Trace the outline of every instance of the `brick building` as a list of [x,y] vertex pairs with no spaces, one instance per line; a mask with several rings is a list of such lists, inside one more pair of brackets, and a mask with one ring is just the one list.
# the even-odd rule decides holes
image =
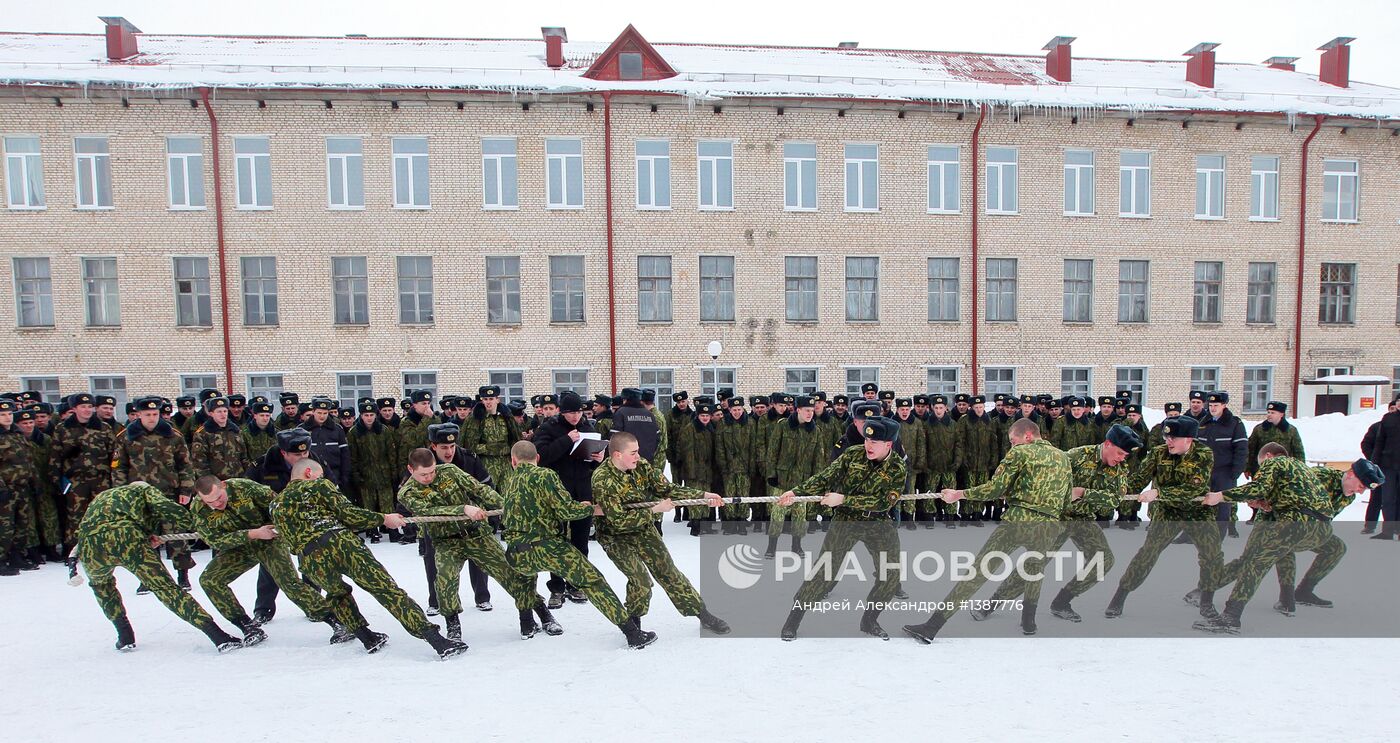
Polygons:
[[[566,388],[593,393],[627,385],[712,391],[715,380],[744,394],[784,389],[842,391],[870,380],[908,395],[925,389],[1106,394],[1126,387],[1155,407],[1195,388],[1231,390],[1246,414],[1272,399],[1293,400],[1300,380],[1333,373],[1400,375],[1400,207],[1393,195],[1400,166],[1400,90],[1349,81],[1346,38],[1323,48],[1320,76],[1297,71],[1289,57],[1258,64],[1218,64],[1210,43],[1173,62],[1071,59],[1069,38],[1052,40],[1046,57],[863,49],[649,44],[631,26],[612,44],[570,43],[560,28],[537,40],[156,36],[111,18],[105,35],[0,33],[0,119],[8,207],[0,212],[0,283],[15,295],[0,304],[0,389],[173,394],[210,385],[252,394],[291,390],[353,398],[426,386],[451,394],[498,382],[513,396]],[[715,361],[704,350],[711,339],[725,346]]]

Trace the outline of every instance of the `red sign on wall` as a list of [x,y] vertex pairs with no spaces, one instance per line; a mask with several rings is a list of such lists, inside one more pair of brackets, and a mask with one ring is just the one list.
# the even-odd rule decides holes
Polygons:
[[1364,397],[1360,399],[1360,409],[1375,409],[1375,397]]

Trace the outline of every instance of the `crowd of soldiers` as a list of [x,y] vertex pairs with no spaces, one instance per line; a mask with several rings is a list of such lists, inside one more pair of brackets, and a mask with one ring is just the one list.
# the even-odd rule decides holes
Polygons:
[[[280,587],[310,617],[332,626],[332,643],[359,639],[373,653],[387,638],[368,629],[343,579],[349,577],[446,658],[462,651],[460,575],[466,568],[477,610],[491,611],[488,575],[514,598],[523,637],[564,631],[551,612],[568,603],[593,603],[638,648],[656,639],[641,629],[654,577],[681,612],[717,634],[728,631],[669,558],[658,515],[673,510],[693,534],[767,532],[767,558],[774,558],[784,531],[799,554],[805,534],[852,521],[877,521],[876,531],[856,532],[846,523],[824,539],[823,551],[845,551],[861,540],[874,552],[898,548],[893,529],[999,525],[986,548],[1047,547],[1073,540],[1082,552],[1106,553],[1101,527],[1139,527],[1141,504],[1157,501],[1146,540],[1105,613],[1115,617],[1168,543],[1191,541],[1201,554],[1201,580],[1189,597],[1212,628],[1222,622],[1210,594],[1238,579],[1244,559],[1225,567],[1219,545],[1234,529],[1235,502],[1247,502],[1268,520],[1277,519],[1276,505],[1255,486],[1273,458],[1305,459],[1302,441],[1277,401],[1248,437],[1223,391],[1192,392],[1188,404],[1167,403],[1165,421],[1149,429],[1127,392],[1099,398],[1031,396],[954,394],[902,396],[866,383],[859,396],[775,393],[744,398],[722,389],[713,397],[676,392],[664,413],[650,390],[624,389],[620,396],[536,395],[529,403],[505,400],[497,386],[481,386],[475,397],[414,391],[404,398],[364,398],[348,409],[329,397],[247,398],[210,389],[172,401],[153,395],[130,402],[121,422],[112,397],[77,392],[54,408],[29,392],[0,395],[0,576],[80,559],[124,650],[135,643],[110,571],[123,565],[177,614],[205,632],[221,650],[262,641]],[[402,591],[363,544],[384,540],[419,546],[430,591],[426,612]],[[189,595],[193,554],[208,546],[216,552],[199,581],[218,611],[245,633],[242,641],[225,634]],[[586,559],[595,540],[627,579],[626,600],[619,600]],[[227,587],[234,578],[259,566],[258,600],[250,616]],[[1056,617],[1079,620],[1068,602],[1093,584],[1068,584],[1051,605]],[[1030,599],[1022,630],[1034,634],[1034,599],[1040,586],[1007,583],[997,596],[1022,592]],[[1359,464],[1346,489],[1376,486],[1383,477]],[[842,492],[863,505],[856,511],[842,499],[796,502],[793,494],[819,494]],[[1339,495],[1308,506],[1329,519],[1344,506]],[[906,632],[930,640],[949,613]],[[872,599],[904,594],[897,581],[877,583]],[[201,540],[159,540],[157,534],[195,529]],[[1309,534],[1328,560],[1340,560],[1333,542]],[[547,599],[536,593],[534,573],[549,572]],[[1072,523],[1072,527],[1027,530],[1024,521]],[[862,620],[862,631],[886,638],[872,614]],[[155,555],[160,545],[176,569],[173,580]],[[942,492],[941,499],[898,500],[911,492]],[[832,589],[816,584],[799,593],[809,601]],[[772,503],[740,503],[735,496],[779,496]],[[1309,601],[1317,578],[1311,574],[1297,589]],[[802,615],[795,613],[782,635],[792,640]],[[705,504],[674,508],[671,498],[701,499]],[[417,526],[405,517],[455,517]],[[444,615],[447,637],[425,616]],[[1243,473],[1253,480],[1244,492],[1234,486]],[[1025,474],[1048,464],[1060,474]],[[958,586],[969,596],[981,583]]]

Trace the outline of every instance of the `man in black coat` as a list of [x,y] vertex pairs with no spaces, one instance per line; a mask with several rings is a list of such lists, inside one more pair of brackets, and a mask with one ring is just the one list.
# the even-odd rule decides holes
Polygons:
[[330,415],[336,405],[335,401],[325,398],[316,398],[311,403],[311,418],[299,426],[311,434],[311,452],[319,458],[323,465],[325,477],[344,493],[350,495],[351,481],[351,466],[348,442],[344,428]]
[[[604,457],[602,450],[587,458],[574,449],[583,433],[593,433],[593,426],[583,415],[584,401],[575,393],[566,390],[558,399],[559,415],[542,420],[534,434],[534,443],[540,456],[540,465],[554,471],[574,500],[578,502],[591,501],[591,478],[593,472]],[[550,594],[547,606],[558,609],[565,598],[580,604],[588,599],[578,588],[568,584],[560,575],[552,573],[547,584]],[[587,557],[592,516],[568,522],[569,540],[583,555]]]
[[641,390],[636,388],[623,388],[622,393],[622,405],[614,412],[611,428],[613,432],[625,431],[635,436],[638,440],[639,452],[644,460],[650,462],[654,459],[660,440],[660,428],[651,413],[643,404],[641,398]]
[[[325,467],[325,463],[311,450],[312,438],[309,432],[300,428],[292,428],[277,432],[276,444],[255,460],[245,474],[244,478],[263,484],[279,494],[290,481],[292,465],[296,462],[309,457]],[[276,612],[276,599],[280,590],[275,581],[265,567],[259,567],[257,586],[257,596],[253,618],[259,626],[271,620]]]
[[[1362,534],[1370,534],[1375,532],[1381,515],[1382,497],[1378,494],[1372,494],[1369,498],[1365,513]],[[1375,447],[1375,440],[1381,425],[1381,421],[1377,421],[1368,428],[1361,441],[1363,456],[1369,460],[1373,456]],[[1393,412],[1400,408],[1400,394],[1389,404],[1387,412]]]
[[[1246,466],[1248,451],[1248,437],[1243,422],[1228,409],[1229,395],[1226,391],[1214,391],[1206,394],[1207,416],[1201,423],[1196,439],[1209,447],[1214,455],[1214,463],[1209,486],[1211,492],[1220,492],[1235,487]],[[1223,535],[1227,533],[1232,537],[1238,537],[1235,522],[1236,505],[1231,503],[1221,503],[1216,506],[1216,517]]]
[[[1371,538],[1388,540],[1400,537],[1400,407],[1400,395],[1391,404],[1391,410],[1378,423],[1371,451],[1365,456],[1379,466],[1386,478],[1382,487],[1381,501],[1384,520],[1380,532]],[[1373,492],[1370,496],[1373,502],[1377,495]]]

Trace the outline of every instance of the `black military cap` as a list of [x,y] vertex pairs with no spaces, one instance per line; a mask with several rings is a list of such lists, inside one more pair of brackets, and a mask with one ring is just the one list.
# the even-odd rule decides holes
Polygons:
[[592,403],[595,405],[609,406],[611,403],[612,397],[600,393],[593,396]]
[[865,400],[855,402],[852,408],[852,415],[857,419],[868,419],[880,416],[883,412],[883,408],[878,402]]
[[910,407],[914,404],[912,398],[899,398],[895,400],[895,408],[906,407]]
[[1351,468],[1352,473],[1373,493],[1372,497],[1375,497],[1374,491],[1378,490],[1386,481],[1386,477],[1379,466],[1365,458],[1355,460]]
[[996,403],[1001,403],[1005,401],[1008,396],[1003,393],[996,393],[993,398]]
[[382,409],[385,408],[392,408],[396,405],[397,401],[394,397],[383,397],[377,399],[375,401],[378,408]]
[[1199,428],[1199,422],[1192,416],[1175,416],[1163,420],[1163,435],[1167,437],[1184,438],[1193,438],[1197,435]]
[[1036,396],[1036,403],[1042,403],[1048,404],[1054,401],[1054,396],[1047,393],[1041,393]]
[[1115,404],[1116,398],[1112,396],[1100,396],[1098,399],[1100,406],[1107,405],[1111,406]]
[[969,401],[971,405],[985,404],[986,400],[985,396],[981,395],[976,395],[971,397]]
[[1207,403],[1217,403],[1228,404],[1229,400],[1229,396],[1228,392],[1222,391],[1213,391],[1207,395]]
[[887,442],[893,442],[898,436],[900,427],[898,422],[889,418],[876,416],[862,423],[861,433],[864,438],[869,440]]
[[298,428],[292,428],[278,432],[276,436],[278,449],[285,452],[309,452],[311,441],[310,433],[304,429]]
[[196,404],[196,399],[192,396],[179,396],[175,401],[178,407],[184,408],[187,407],[194,407]]
[[781,395],[781,402],[787,405],[792,406],[796,406],[796,397],[791,394],[785,393]]
[[882,401],[893,400],[895,399],[895,391],[886,389],[888,390],[882,390],[878,393],[877,398]]
[[498,386],[492,385],[486,385],[478,387],[478,398],[485,398],[500,397],[500,390]]
[[457,409],[459,402],[459,398],[455,395],[444,395],[439,398],[439,404],[442,409],[446,411],[451,411]]
[[953,399],[955,403],[960,402],[966,403],[970,402],[971,396],[967,393],[956,393]]
[[1064,397],[1063,406],[1068,407],[1081,407],[1085,406],[1086,401],[1081,397],[1074,395]]
[[824,402],[828,401],[828,394],[824,391],[816,391],[811,395],[815,401],[819,401]]
[[256,402],[251,404],[250,409],[253,414],[265,413],[269,414],[273,412],[273,407],[270,403],[263,401],[265,402]]
[[1191,390],[1189,394],[1189,400],[1205,400],[1205,395],[1206,393],[1200,390]]
[[671,399],[675,402],[679,402],[690,399],[687,391],[680,391],[672,394]]
[[230,401],[226,398],[217,396],[204,401],[203,407],[206,412],[211,412],[217,408],[221,407],[226,408],[230,407]]
[[427,433],[428,442],[435,444],[455,444],[460,436],[460,429],[458,425],[454,423],[442,423],[428,426]]
[[578,412],[583,410],[584,403],[581,397],[576,393],[572,391],[565,391],[559,395],[558,404],[561,412]]
[[410,397],[404,397],[399,403],[399,407],[405,411],[409,410],[412,406],[413,402]]
[[148,396],[137,399],[134,404],[136,407],[137,411],[141,411],[152,410],[159,411],[162,404],[160,397]]
[[1133,429],[1123,424],[1113,424],[1106,433],[1105,440],[1110,443],[1127,452],[1131,452],[1143,446],[1143,441]]
[[877,384],[870,382],[868,382],[861,385],[861,393],[872,392],[878,392],[879,388]]
[[199,391],[197,395],[199,403],[203,403],[204,401],[213,397],[219,396],[219,391],[215,388],[204,388]]
[[1181,402],[1170,402],[1164,405],[1164,412],[1168,414],[1168,415],[1181,413],[1183,406]]
[[268,398],[262,395],[257,395],[252,397],[248,399],[249,404],[264,403],[269,402]]
[[[338,414],[341,419],[354,419],[357,415],[356,409],[351,408],[340,408]],[[372,407],[371,410],[366,412],[373,412]]]
[[11,398],[0,398],[0,413],[15,413],[19,408],[17,401]]
[[98,395],[95,399],[95,404],[100,406],[103,405],[109,405],[116,406],[116,399],[114,396],[106,395]]
[[25,390],[20,392],[16,395],[15,399],[21,402],[39,402],[39,396],[38,392],[31,390]]
[[737,407],[742,408],[745,403],[743,396],[732,396],[727,401],[728,408],[733,408]]
[[721,403],[734,395],[732,388],[719,388],[716,393],[716,397]]
[[1127,414],[1133,414],[1135,413],[1141,415],[1142,410],[1141,405],[1134,403],[1130,403],[1124,407]]
[[616,395],[609,398],[609,406],[620,406],[624,403],[624,398],[620,395]]
[[929,405],[929,396],[925,394],[916,394],[912,399],[914,405]]
[[1060,399],[1051,399],[1048,403],[1047,407],[1050,409],[1059,409],[1065,407]]
[[524,400],[511,400],[506,406],[514,417],[518,417],[523,416],[526,410],[526,404]]
[[70,408],[86,404],[90,405],[95,404],[94,397],[88,393],[75,393],[69,396],[68,401]]
[[32,407],[35,409],[36,413],[51,415],[54,413],[54,405],[43,401],[34,403]]
[[541,403],[540,402],[541,395],[534,395],[530,397],[530,405],[533,407],[539,407]]
[[134,402],[128,402],[124,407],[125,413],[129,415],[135,413],[137,409]]
[[551,393],[538,395],[538,401],[534,407],[538,407],[546,405],[553,405],[557,406],[559,403],[559,397]]
[[[14,412],[14,420],[18,422],[35,420],[37,412],[34,408],[25,408]],[[0,408],[0,412],[3,412],[3,408]]]
[[640,398],[643,403],[652,404],[655,402],[656,397],[656,393],[654,389],[646,388],[641,390]]
[[714,406],[707,402],[697,405],[696,410],[697,414],[713,414],[715,410]]
[[939,394],[937,395],[933,395],[930,399],[930,405],[936,405],[940,404],[947,405],[947,398],[943,395]]
[[621,390],[620,398],[624,401],[638,402],[641,398],[641,393],[640,389],[631,387],[626,387]]
[[833,404],[849,404],[849,397],[844,394],[836,394],[833,399]]
[[431,390],[425,390],[421,389],[410,392],[409,399],[410,405],[419,402],[431,402],[433,398],[433,394]]
[[279,405],[284,407],[288,405],[296,405],[300,404],[299,394],[292,392],[283,392],[279,394]]
[[785,393],[781,392],[774,392],[768,395],[769,403],[775,405],[784,402],[783,399]]
[[163,400],[161,406],[160,411],[163,416],[171,415],[174,409],[171,403]]
[[1287,404],[1280,401],[1269,401],[1266,406],[1266,410],[1270,412],[1276,411],[1282,413],[1287,413]]
[[246,405],[247,399],[245,395],[241,394],[232,394],[228,396],[228,402],[231,407],[242,407]]
[[335,404],[332,400],[325,398],[314,398],[311,402],[311,410],[331,410],[335,408]]
[[1029,394],[1022,394],[1018,399],[1018,403],[1021,404],[1034,405],[1036,400],[1034,396]]
[[812,397],[805,395],[801,395],[791,399],[791,403],[795,408],[814,407],[814,401]]

